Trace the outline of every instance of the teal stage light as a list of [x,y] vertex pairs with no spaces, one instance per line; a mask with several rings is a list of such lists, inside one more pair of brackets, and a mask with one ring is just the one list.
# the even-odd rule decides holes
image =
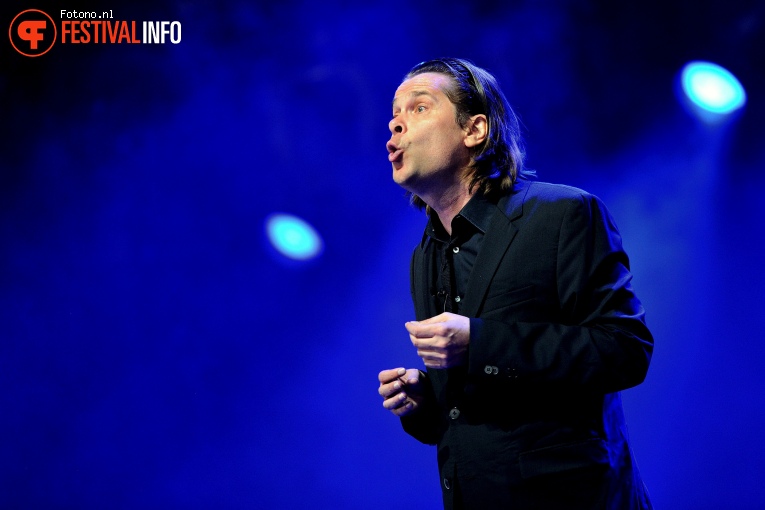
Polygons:
[[681,83],[683,91],[692,104],[705,111],[718,115],[727,115],[741,108],[746,102],[746,94],[744,88],[735,76],[727,70],[716,64],[708,62],[694,61],[685,65],[681,73]]
[[291,259],[304,261],[317,257],[323,250],[323,242],[317,231],[305,221],[295,216],[281,213],[276,213],[269,216],[266,220],[266,231],[270,242],[279,253]]

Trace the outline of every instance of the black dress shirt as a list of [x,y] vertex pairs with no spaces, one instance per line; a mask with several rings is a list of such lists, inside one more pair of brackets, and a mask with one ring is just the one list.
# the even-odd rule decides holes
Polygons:
[[433,242],[432,256],[434,257],[431,294],[436,301],[436,310],[459,313],[459,305],[464,296],[465,291],[485,234],[489,227],[492,215],[497,211],[496,204],[481,193],[476,193],[452,221],[452,235],[447,234],[436,213],[432,213],[426,228],[426,233]]
[[[435,300],[435,310],[460,314],[460,304],[464,298],[469,278],[474,266],[485,235],[489,228],[492,216],[498,210],[496,204],[483,194],[477,192],[452,220],[452,233],[449,237],[436,213],[432,213],[426,228],[426,234],[432,242],[430,251],[433,258],[431,281],[431,299]],[[463,404],[465,397],[463,393],[467,379],[467,366],[458,366],[447,369],[450,375],[450,383],[446,390],[452,414]]]

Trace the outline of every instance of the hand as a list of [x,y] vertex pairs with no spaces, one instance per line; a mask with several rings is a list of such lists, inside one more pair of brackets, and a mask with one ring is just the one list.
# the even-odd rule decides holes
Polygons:
[[409,333],[411,341],[417,349],[417,353],[423,360],[427,367],[442,369],[462,365],[467,362],[467,355],[470,338],[470,325],[469,318],[451,313],[446,312],[437,316],[421,321],[406,322],[405,326]]
[[378,376],[380,384],[378,391],[383,398],[383,407],[389,410],[394,414],[399,417],[407,415],[416,411],[422,403],[423,397],[421,386],[419,379],[420,373],[418,369],[411,369],[397,368],[399,369],[385,370],[380,372]]

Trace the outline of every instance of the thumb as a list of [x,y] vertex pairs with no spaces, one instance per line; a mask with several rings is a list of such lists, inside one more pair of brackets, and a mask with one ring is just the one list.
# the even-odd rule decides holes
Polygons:
[[421,324],[431,324],[448,321],[450,318],[450,314],[447,312],[445,312],[440,314],[418,322]]
[[407,369],[405,375],[401,377],[407,385],[411,386],[415,386],[419,385],[420,379],[420,371],[417,369]]

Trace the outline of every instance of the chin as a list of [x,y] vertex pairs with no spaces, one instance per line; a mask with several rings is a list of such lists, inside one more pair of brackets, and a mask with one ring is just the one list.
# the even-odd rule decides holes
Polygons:
[[392,174],[393,181],[398,184],[403,186],[403,184],[407,181],[409,176],[407,176],[404,168],[400,168],[396,169],[394,166]]
[[422,187],[417,185],[422,183],[421,176],[402,167],[398,169],[394,168],[392,178],[393,176],[393,181],[407,191],[414,194],[418,194],[416,190]]

